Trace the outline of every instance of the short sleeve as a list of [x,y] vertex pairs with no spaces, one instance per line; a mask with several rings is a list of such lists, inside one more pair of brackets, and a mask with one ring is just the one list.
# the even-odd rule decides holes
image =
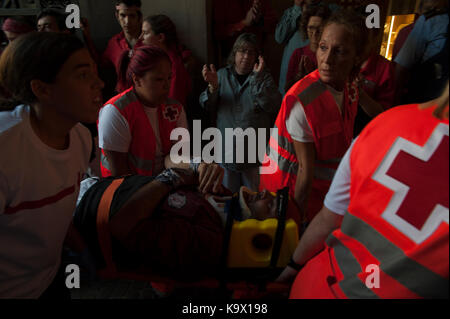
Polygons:
[[123,153],[127,153],[132,140],[130,129],[127,121],[117,109],[113,105],[109,104],[101,109],[99,116],[98,132],[99,134],[99,146],[101,149]]
[[354,141],[352,145],[348,150],[341,162],[335,175],[332,183],[326,196],[324,201],[324,205],[330,210],[335,213],[343,216],[347,212],[350,201],[351,170],[350,165],[350,158],[351,152],[353,148]]
[[303,107],[298,100],[293,107],[286,122],[286,127],[293,140],[300,142],[305,143],[313,143],[314,141],[312,130],[307,120]]

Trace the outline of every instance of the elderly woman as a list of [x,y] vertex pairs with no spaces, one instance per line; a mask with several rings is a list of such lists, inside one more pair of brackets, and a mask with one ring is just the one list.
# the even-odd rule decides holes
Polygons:
[[304,39],[310,41],[307,45],[295,50],[290,58],[286,79],[286,84],[285,91],[287,92],[291,87],[294,84],[305,76],[313,71],[317,68],[317,61],[316,54],[318,47],[323,26],[330,15],[331,11],[328,7],[323,5],[316,6],[307,6],[302,16],[299,28]]
[[[258,46],[256,35],[246,33],[239,36],[234,45],[226,67],[216,72],[214,65],[203,67],[203,78],[208,84],[208,88],[200,95],[200,105],[211,114],[221,132],[224,139],[222,144],[225,150],[225,132],[227,128],[235,129],[240,128],[245,130],[253,127],[258,134],[258,128],[272,128],[281,100],[281,96],[274,80],[269,72],[265,67],[265,63]],[[245,154],[233,154],[233,163],[225,163],[226,153],[237,149],[233,140],[233,146],[229,145],[223,153],[222,161],[225,171],[223,185],[232,191],[237,192],[240,186],[244,185],[251,189],[258,189],[259,179],[259,163],[252,163],[248,160],[249,154],[249,148],[245,146]],[[244,155],[244,163],[235,163],[236,156]]]
[[269,151],[264,162],[264,166],[269,165],[275,173],[268,175],[261,175],[260,188],[272,191],[288,186],[292,195],[300,208],[303,217],[307,222],[320,210],[324,198],[339,163],[352,141],[354,122],[359,99],[358,90],[353,81],[359,72],[365,47],[365,26],[364,19],[352,11],[342,10],[333,14],[324,27],[317,53],[318,69],[302,79],[289,90],[285,97],[275,124],[279,135],[272,135],[269,142]]

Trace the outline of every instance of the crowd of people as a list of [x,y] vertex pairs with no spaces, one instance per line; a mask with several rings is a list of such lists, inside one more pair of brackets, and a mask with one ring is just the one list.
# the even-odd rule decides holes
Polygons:
[[[123,31],[111,38],[102,54],[95,47],[88,21],[82,18],[82,39],[65,27],[65,14],[53,9],[44,9],[32,23],[28,18],[12,17],[5,19],[1,28],[9,44],[0,54],[0,142],[4,151],[0,159],[0,240],[6,244],[0,245],[0,298],[68,298],[62,263],[63,246],[78,256],[86,271],[95,272],[109,263],[99,240],[106,238],[112,242],[114,261],[128,269],[141,269],[167,277],[215,275],[220,264],[225,228],[233,199],[238,198],[236,220],[277,218],[277,191],[289,187],[288,216],[296,222],[301,236],[297,249],[277,281],[291,285],[290,298],[448,298],[449,257],[448,42],[448,2],[422,0],[419,18],[397,45],[394,63],[379,54],[382,30],[366,28],[365,10],[343,8],[321,0],[295,0],[278,21],[269,0],[214,1],[214,30],[219,56],[216,65],[209,63],[198,69],[192,52],[178,39],[176,26],[168,16],[160,14],[143,17],[140,0],[116,0],[115,15]],[[173,138],[174,129],[192,130],[194,100],[220,134],[222,160],[210,163],[192,155],[175,162],[171,149],[182,140]],[[264,42],[275,33],[275,41],[285,45],[278,82],[265,63]],[[264,140],[267,149],[263,161],[248,138],[235,136],[231,145],[226,140],[229,129],[256,130],[256,141]],[[366,285],[368,265],[379,266],[382,287]],[[192,71],[202,75],[206,89],[194,98]],[[102,217],[109,225],[101,231],[97,226]],[[265,167],[274,169],[272,174],[261,174]]]

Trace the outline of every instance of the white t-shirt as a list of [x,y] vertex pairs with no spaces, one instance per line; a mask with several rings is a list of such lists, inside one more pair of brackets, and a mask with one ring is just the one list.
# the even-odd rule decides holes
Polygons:
[[[301,103],[297,101],[294,105],[286,121],[286,127],[293,140],[300,142],[305,143],[314,143],[314,140],[312,130],[307,120],[305,112],[303,107]],[[341,92],[337,91],[331,87],[327,85],[327,88],[334,98],[342,115],[342,108],[344,95],[343,91]]]
[[350,202],[350,190],[351,178],[350,157],[352,149],[354,144],[357,139],[355,139],[343,158],[338,168],[328,192],[326,196],[324,201],[324,205],[330,210],[335,213],[339,215],[345,215],[348,209]]
[[70,144],[67,150],[55,150],[44,144],[34,132],[30,124],[29,115],[30,107],[22,105],[9,112],[0,112],[0,144],[2,148],[0,159],[0,298],[38,298],[48,287],[53,280],[59,268],[63,243],[72,218],[79,189],[79,183],[87,168],[92,144],[89,131],[79,123],[70,132]]
[[[101,149],[123,153],[128,153],[131,144],[132,136],[127,120],[123,116],[112,104],[108,104],[100,110],[98,127],[99,135],[99,146]],[[161,143],[157,108],[144,107],[144,110],[149,120],[156,138],[156,147],[155,166],[154,173],[157,174],[163,171],[164,167],[164,160],[167,154],[163,154]],[[177,127],[188,129],[187,117],[183,107],[177,123]]]

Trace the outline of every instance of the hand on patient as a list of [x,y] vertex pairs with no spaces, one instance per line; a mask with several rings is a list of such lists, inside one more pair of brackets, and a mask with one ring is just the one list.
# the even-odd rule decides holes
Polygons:
[[218,194],[223,190],[222,183],[224,175],[224,169],[216,163],[209,164],[205,163],[201,163],[198,168],[199,178],[199,191],[204,194],[209,193]]

